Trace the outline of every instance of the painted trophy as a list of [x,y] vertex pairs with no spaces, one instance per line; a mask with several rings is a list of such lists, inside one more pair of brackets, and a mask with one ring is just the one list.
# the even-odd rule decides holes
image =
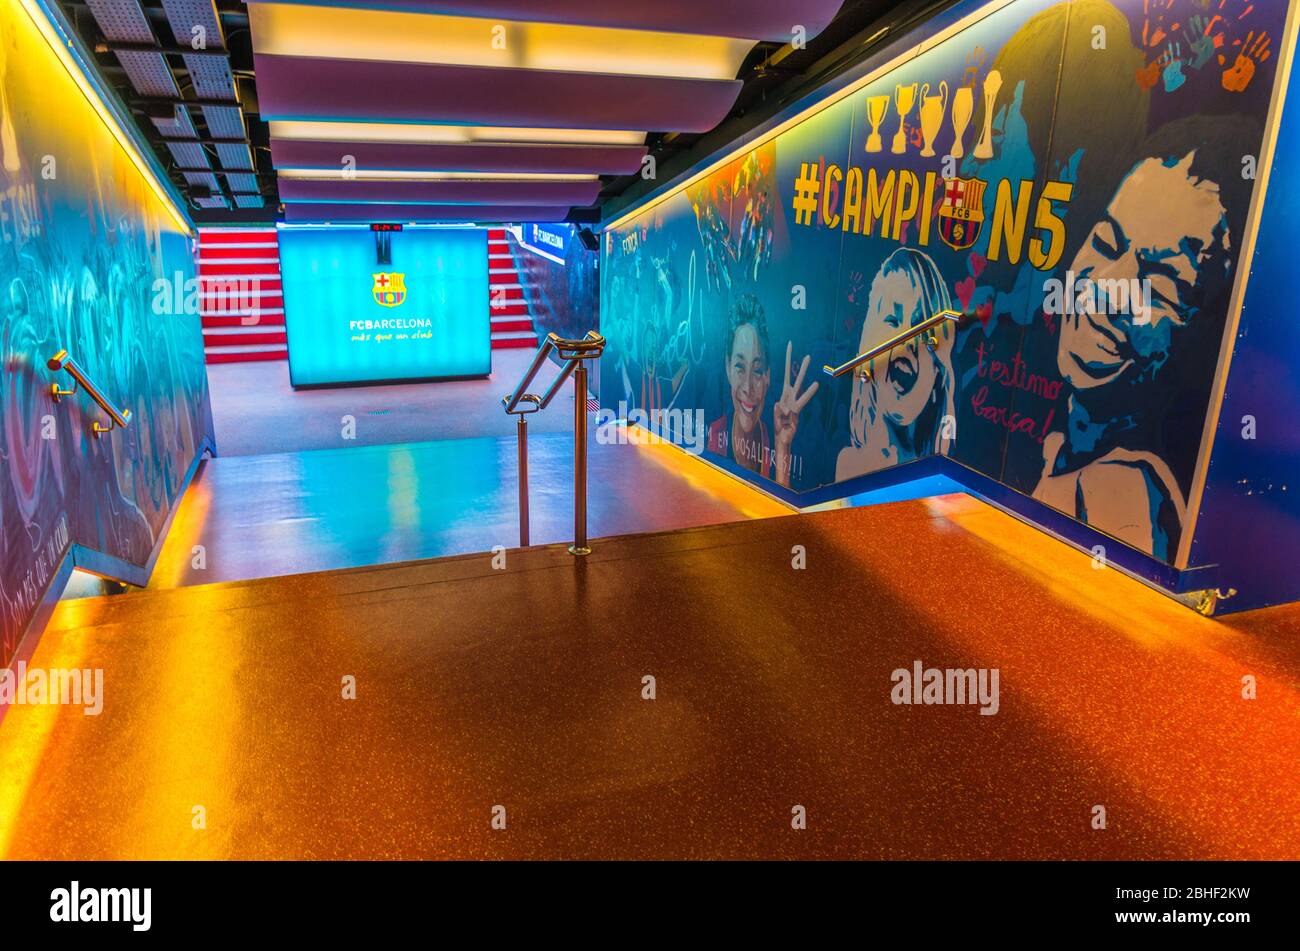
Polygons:
[[907,138],[905,127],[905,120],[917,98],[918,82],[906,86],[900,85],[895,88],[895,102],[899,117],[898,129],[892,141],[891,152],[895,154],[904,154],[906,150]]
[[929,96],[930,85],[926,82],[921,89],[919,114],[923,140],[923,145],[920,155],[924,157],[933,157],[936,153],[932,145],[941,127],[947,110],[948,96],[948,86],[945,80],[939,83],[939,95]]
[[984,109],[982,134],[972,154],[976,159],[988,159],[993,157],[992,136],[993,106],[1002,84],[1002,78],[999,70],[991,70],[986,76],[983,86],[983,101]]
[[881,152],[883,145],[879,129],[887,112],[891,96],[887,93],[880,95],[870,96],[867,100],[867,109],[868,119],[871,125],[871,131],[867,139],[865,151],[871,153]]
[[973,113],[973,89],[969,86],[962,86],[953,93],[952,122],[955,139],[949,155],[954,158],[961,158],[964,154],[963,138]]

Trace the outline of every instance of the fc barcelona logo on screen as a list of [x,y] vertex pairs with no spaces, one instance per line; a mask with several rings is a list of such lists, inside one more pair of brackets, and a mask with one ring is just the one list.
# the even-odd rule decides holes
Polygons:
[[372,275],[374,280],[372,291],[376,303],[386,307],[395,307],[403,303],[406,296],[406,291],[404,285],[404,273],[376,273]]
[[983,198],[987,183],[979,179],[952,178],[945,181],[945,194],[939,213],[938,230],[943,241],[955,250],[965,250],[973,246],[978,239],[985,219],[983,208]]

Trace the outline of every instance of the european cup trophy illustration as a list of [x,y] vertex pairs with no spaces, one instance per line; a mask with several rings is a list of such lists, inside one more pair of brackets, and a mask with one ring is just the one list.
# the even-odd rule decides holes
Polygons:
[[882,95],[869,96],[867,100],[867,112],[871,130],[866,142],[865,151],[869,153],[881,152],[883,145],[879,129],[887,112],[891,96],[887,93]]
[[964,135],[973,114],[973,89],[967,85],[957,89],[953,94],[952,123],[955,139],[949,154],[954,158],[961,158],[964,154],[964,147],[963,143]]
[[891,152],[895,154],[903,154],[906,150],[907,138],[905,128],[905,121],[907,116],[916,100],[918,89],[918,82],[906,86],[900,85],[895,88],[895,103],[899,117],[898,129],[892,141]]
[[982,134],[972,154],[976,159],[988,159],[993,157],[992,136],[993,106],[1002,84],[1002,78],[999,70],[991,70],[986,76],[983,86],[983,99],[984,109]]
[[946,81],[941,81],[939,85],[939,95],[929,96],[930,85],[926,82],[921,89],[919,114],[923,140],[923,147],[919,155],[930,158],[935,155],[933,143],[943,122],[947,110],[948,88]]

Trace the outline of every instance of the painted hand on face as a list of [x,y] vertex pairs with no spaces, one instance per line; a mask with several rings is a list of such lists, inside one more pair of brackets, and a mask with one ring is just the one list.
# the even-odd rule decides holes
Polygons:
[[787,343],[787,349],[782,393],[774,408],[774,436],[778,453],[787,452],[797,430],[799,414],[816,392],[820,382],[813,382],[805,391],[800,392],[810,360],[809,355],[803,358],[797,376],[791,380],[792,343]]

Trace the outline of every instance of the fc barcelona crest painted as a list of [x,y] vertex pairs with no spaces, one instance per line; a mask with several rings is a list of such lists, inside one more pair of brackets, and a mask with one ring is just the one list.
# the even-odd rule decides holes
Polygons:
[[950,178],[946,180],[944,198],[938,214],[938,231],[943,241],[955,250],[965,250],[973,246],[978,239],[985,219],[983,208],[983,198],[987,183],[979,179]]
[[386,307],[395,307],[403,303],[406,296],[403,273],[388,272],[390,273],[376,273],[372,274],[374,281],[372,292],[376,303]]

